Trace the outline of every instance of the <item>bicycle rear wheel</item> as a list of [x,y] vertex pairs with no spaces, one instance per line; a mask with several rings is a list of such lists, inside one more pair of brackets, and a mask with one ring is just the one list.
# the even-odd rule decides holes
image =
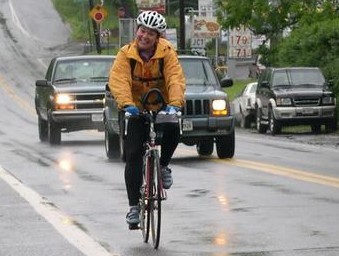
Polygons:
[[140,214],[140,228],[142,232],[144,242],[147,243],[149,239],[150,227],[150,198],[152,198],[152,188],[151,184],[152,176],[151,178],[152,170],[152,158],[150,155],[146,155],[144,160],[143,173],[143,184],[141,188],[141,194],[140,205],[141,209]]
[[150,226],[152,232],[152,236],[153,246],[155,249],[158,248],[160,240],[161,224],[161,203],[162,199],[161,195],[162,187],[161,182],[159,154],[158,151],[152,151],[152,160],[151,164],[153,169],[152,186],[152,198],[150,201]]

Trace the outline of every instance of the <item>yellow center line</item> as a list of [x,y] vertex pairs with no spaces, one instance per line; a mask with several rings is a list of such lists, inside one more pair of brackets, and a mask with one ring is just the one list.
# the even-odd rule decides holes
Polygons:
[[12,89],[10,85],[6,83],[5,79],[0,75],[0,86],[13,100],[15,102],[21,107],[29,112],[30,114],[35,115],[36,112],[34,107],[25,100],[19,96],[17,94],[14,89]]
[[[276,166],[271,164],[267,164],[253,161],[237,159],[211,159],[212,161],[219,162],[223,162],[231,165],[250,169],[291,178],[313,183],[330,186],[334,187],[339,188],[339,178],[332,177],[313,173],[306,171],[299,170],[280,166]],[[28,111],[35,116],[35,108],[26,101],[17,95],[15,91],[6,83],[4,78],[0,75],[0,85],[14,100],[18,104],[23,108]]]
[[218,162],[223,162],[234,166],[246,168],[262,172],[278,175],[291,178],[313,183],[339,188],[339,178],[317,174],[306,171],[285,167],[272,165],[273,164],[267,164],[253,161],[237,159],[212,159],[213,161]]

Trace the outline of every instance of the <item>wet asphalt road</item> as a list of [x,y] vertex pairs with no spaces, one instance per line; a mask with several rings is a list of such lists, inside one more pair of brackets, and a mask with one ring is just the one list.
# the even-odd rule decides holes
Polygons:
[[106,160],[102,133],[85,131],[63,135],[63,143],[56,148],[38,142],[37,119],[34,108],[34,81],[43,77],[48,61],[56,55],[81,53],[82,48],[68,43],[69,32],[52,9],[50,1],[18,0],[0,0],[0,187],[0,255],[41,255],[124,255],[128,256],[157,255],[168,256],[172,255],[223,256],[237,255],[244,256],[267,256],[296,255],[300,256],[339,255],[339,185],[337,136],[331,137],[332,145],[323,145],[321,137],[311,137],[307,139],[316,143],[305,143],[306,137],[287,135],[271,137],[240,129],[236,130],[236,154],[234,160],[220,160],[214,155],[208,158],[199,158],[194,148],[180,145],[172,162],[174,173],[174,185],[168,192],[168,199],[164,204],[162,236],[159,250],[154,251],[150,245],[142,243],[140,231],[128,231],[124,220],[127,209],[127,203],[123,177],[123,163]]

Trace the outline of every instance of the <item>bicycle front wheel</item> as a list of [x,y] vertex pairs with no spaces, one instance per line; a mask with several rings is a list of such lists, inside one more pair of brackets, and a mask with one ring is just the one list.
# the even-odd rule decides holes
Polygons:
[[152,154],[151,169],[153,169],[152,186],[152,198],[150,201],[150,225],[152,236],[153,246],[155,249],[158,248],[160,240],[161,222],[161,204],[162,196],[161,198],[162,189],[161,180],[159,155],[158,151],[152,151]]
[[141,229],[144,242],[147,243],[149,239],[150,229],[150,207],[151,203],[150,203],[152,196],[153,192],[152,185],[152,170],[153,166],[152,162],[152,158],[150,155],[146,155],[144,160],[143,173],[143,184],[141,188],[141,194],[140,205],[141,209],[140,214],[140,229]]

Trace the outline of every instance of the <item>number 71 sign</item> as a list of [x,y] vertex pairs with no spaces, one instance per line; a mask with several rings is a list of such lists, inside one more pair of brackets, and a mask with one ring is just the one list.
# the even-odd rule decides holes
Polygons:
[[250,30],[246,28],[243,26],[232,29],[229,33],[228,44],[228,58],[241,59],[246,58],[251,58],[252,56],[252,38]]

